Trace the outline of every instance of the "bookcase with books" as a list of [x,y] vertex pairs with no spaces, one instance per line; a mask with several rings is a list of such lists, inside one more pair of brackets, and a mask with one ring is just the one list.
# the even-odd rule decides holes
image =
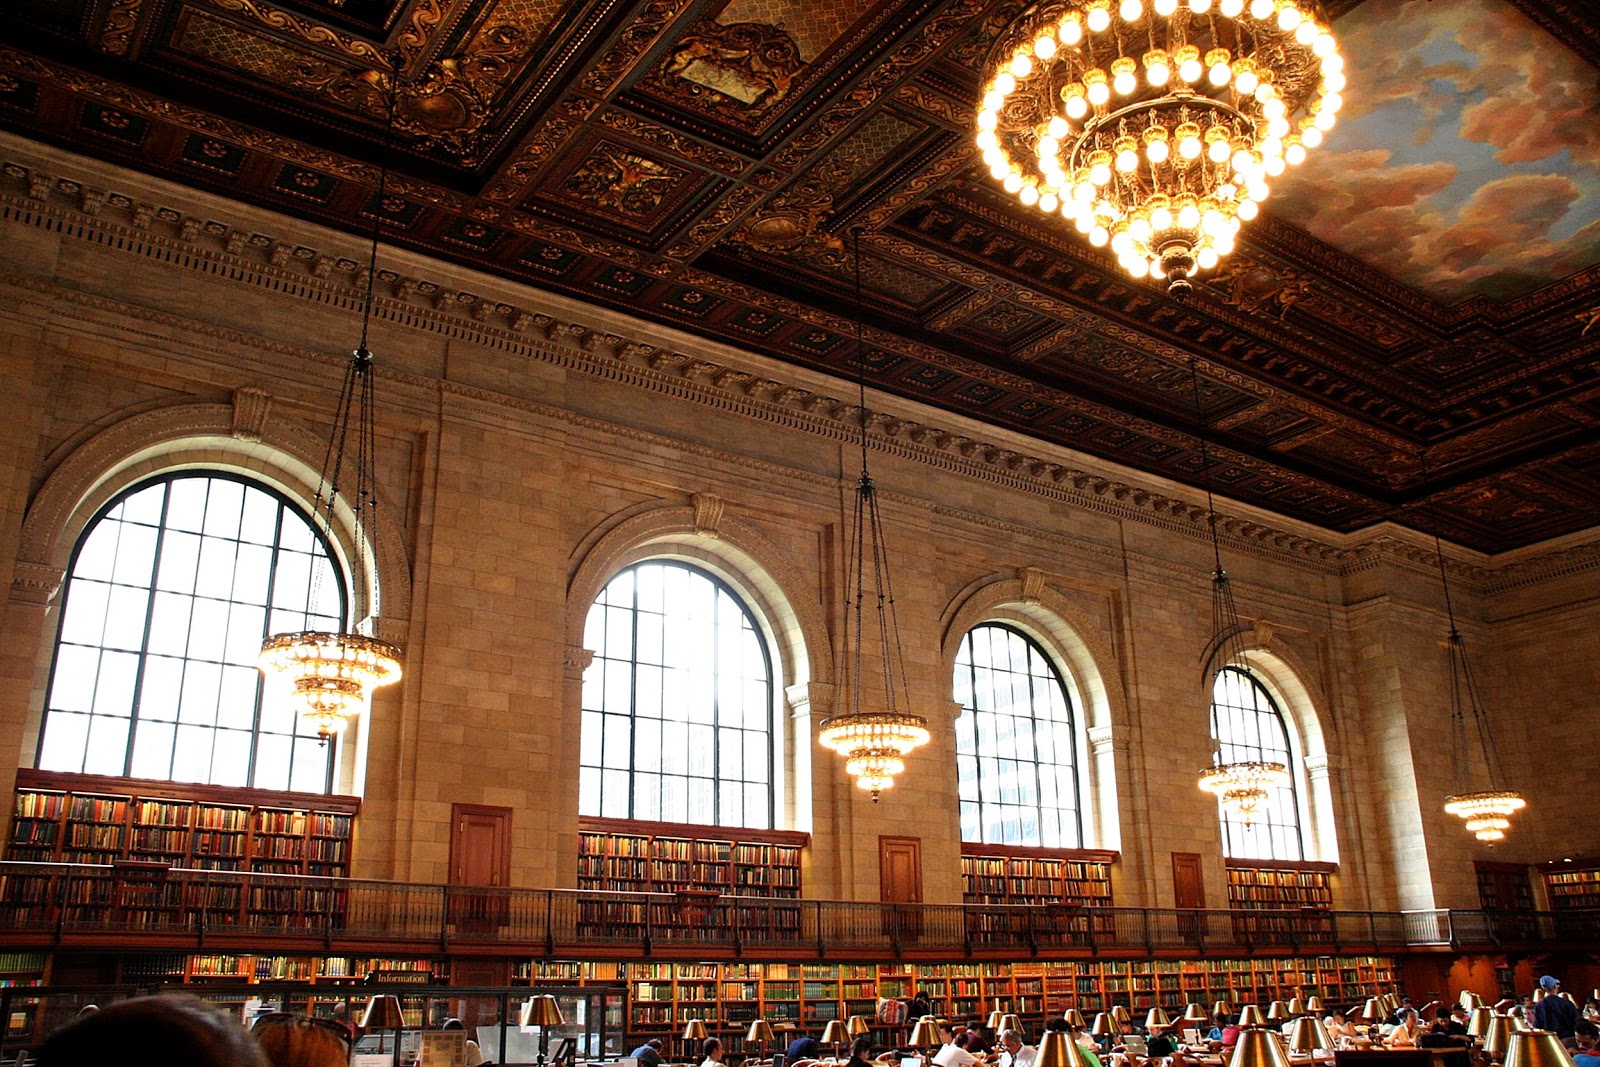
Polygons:
[[[66,921],[103,923],[108,917],[130,924],[172,922],[187,914],[201,913],[208,924],[236,923],[245,913],[276,926],[302,926],[343,906],[342,892],[309,886],[251,886],[247,893],[239,883],[222,880],[186,895],[160,877],[164,869],[176,867],[232,872],[348,877],[351,836],[359,798],[234,788],[18,769],[12,826],[6,852],[7,860],[102,865],[108,870],[72,879],[61,903]],[[42,919],[55,903],[46,899],[48,879],[19,871],[0,883],[0,907],[27,921]]]
[[608,892],[674,894],[674,901],[651,904],[636,900],[585,901],[580,904],[579,931],[625,939],[643,939],[650,928],[683,927],[714,920],[719,906],[734,906],[739,928],[751,936],[774,940],[797,935],[800,919],[798,908],[717,903],[720,896],[798,900],[801,888],[801,855],[810,835],[786,831],[731,831],[723,828],[588,818],[580,821],[578,889]]
[[1600,866],[1568,861],[1555,861],[1545,865],[1544,876],[1552,910],[1557,911],[1600,908]]
[[1259,1002],[1316,994],[1330,1004],[1352,1004],[1395,987],[1394,960],[1378,957],[1324,957],[1181,960],[862,964],[630,963],[621,967],[627,996],[627,1040],[635,1045],[657,1036],[666,1043],[669,1060],[684,1052],[680,1036],[688,1019],[701,1019],[733,1056],[753,1052],[743,1042],[750,1020],[764,1017],[777,1031],[782,1042],[793,1029],[817,1037],[828,1020],[858,1015],[868,1018],[876,1046],[903,1044],[910,1019],[890,1028],[875,1020],[879,998],[907,999],[920,988],[929,994],[935,1014],[956,1020],[984,1014],[996,1008],[1016,1013],[1036,1033],[1046,1017],[1075,1006],[1088,1014],[1118,1004],[1141,1011],[1157,1004],[1180,1013],[1188,1003]]
[[[1112,921],[1082,910],[1113,905],[1110,868],[1118,853],[1098,850],[1063,850],[963,843],[961,856],[965,903],[989,906],[968,916],[969,935],[975,943],[1014,942],[1024,928],[1038,938],[1068,941],[1088,941],[1097,931],[1096,924]],[[1018,911],[1016,905],[1040,906],[1039,913]]]
[[[1293,910],[1299,913],[1292,923],[1283,916],[1256,916],[1236,914],[1233,918],[1234,932],[1241,937],[1270,941],[1309,931],[1316,932],[1320,914],[1330,912],[1332,905],[1331,878],[1338,866],[1329,863],[1277,861],[1269,864],[1229,859],[1226,870],[1229,908],[1237,912],[1272,910]],[[1331,924],[1330,916],[1319,921]]]

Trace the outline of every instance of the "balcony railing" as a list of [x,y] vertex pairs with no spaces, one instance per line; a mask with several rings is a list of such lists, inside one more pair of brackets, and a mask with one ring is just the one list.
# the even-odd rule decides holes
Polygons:
[[785,959],[1040,957],[1379,952],[1418,947],[1479,948],[1600,945],[1600,911],[1520,912],[1461,911],[1199,910],[1078,907],[1070,904],[1025,906],[885,904],[686,893],[645,894],[543,889],[472,888],[363,880],[265,875],[126,864],[107,866],[0,862],[0,931],[19,946],[92,945],[114,937],[119,947],[143,943],[161,947],[286,945],[393,946],[416,952],[484,952],[572,959],[649,955]]

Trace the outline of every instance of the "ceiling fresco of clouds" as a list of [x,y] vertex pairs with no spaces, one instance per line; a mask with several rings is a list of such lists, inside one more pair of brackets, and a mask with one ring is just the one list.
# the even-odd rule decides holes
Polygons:
[[1480,294],[1500,301],[1518,297],[1600,261],[1600,79],[1594,69],[1503,0],[1368,0],[1335,24],[1350,78],[1340,122],[1323,146],[1287,176],[1268,204],[1269,210],[1399,280],[1449,304]]

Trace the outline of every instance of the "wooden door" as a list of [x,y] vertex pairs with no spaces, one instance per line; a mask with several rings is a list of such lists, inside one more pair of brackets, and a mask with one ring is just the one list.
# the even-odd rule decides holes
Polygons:
[[880,900],[887,904],[903,904],[916,906],[886,909],[885,918],[888,933],[899,942],[920,939],[923,890],[921,873],[920,838],[880,836]]
[[[511,808],[453,803],[450,859],[451,915],[459,931],[484,931],[506,924],[508,910],[505,892],[509,877],[509,843],[511,824]],[[477,887],[493,889],[489,892],[472,892]]]
[[[1203,909],[1205,905],[1202,863],[1200,854],[1173,852],[1171,857],[1174,893],[1174,906],[1178,909]],[[1203,920],[1200,915],[1179,915],[1178,920],[1180,937],[1192,942],[1199,942],[1203,933]]]

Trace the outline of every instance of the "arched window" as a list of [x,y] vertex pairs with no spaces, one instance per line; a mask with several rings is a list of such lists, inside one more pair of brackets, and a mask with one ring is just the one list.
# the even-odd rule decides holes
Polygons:
[[580,813],[585,815],[764,829],[773,828],[773,675],[767,645],[753,615],[725,583],[702,569],[676,561],[650,560],[618,572],[597,597],[586,619],[585,644],[596,656],[584,677],[580,774]]
[[1258,761],[1279,763],[1290,769],[1290,787],[1272,790],[1253,823],[1249,824],[1221,809],[1225,857],[1254,859],[1297,860],[1304,859],[1296,781],[1301,777],[1295,763],[1283,715],[1267,689],[1250,672],[1227,666],[1217,674],[1213,689],[1211,735],[1223,763]]
[[1059,671],[1038,643],[1014,627],[992,622],[973,627],[963,639],[955,664],[955,695],[963,710],[956,723],[957,762],[962,841],[1071,848],[1080,846],[1082,838],[1073,707]]
[[299,508],[274,490],[218,472],[180,472],[140,483],[117,496],[90,521],[74,550],[63,604],[37,760],[43,769],[321,792],[331,789],[332,745],[319,744],[315,729],[277,701],[264,701],[257,656],[263,637],[274,632],[343,628],[345,589],[323,538]]

